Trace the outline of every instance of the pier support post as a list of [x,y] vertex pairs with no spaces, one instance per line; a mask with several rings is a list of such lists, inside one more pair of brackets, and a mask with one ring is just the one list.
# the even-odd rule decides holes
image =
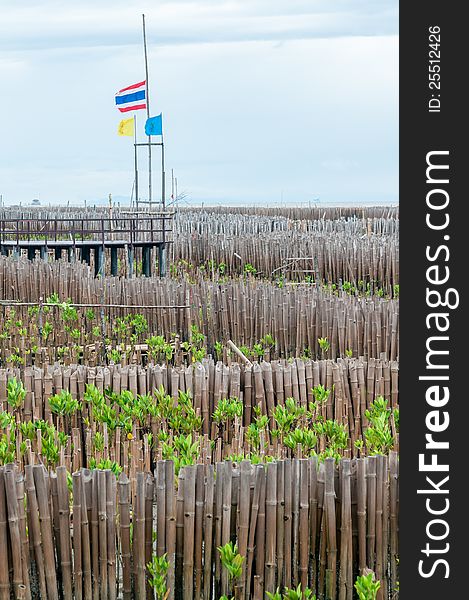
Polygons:
[[104,276],[104,246],[100,246],[95,248],[95,262],[94,266],[95,276],[96,277],[99,275]]
[[46,262],[48,261],[47,245],[44,245],[40,247],[40,258]]
[[142,249],[142,274],[147,277],[151,277],[151,247],[144,246]]
[[165,245],[162,244],[158,245],[158,260],[159,276],[161,277],[165,277],[167,273],[166,260],[166,250]]
[[128,250],[128,274],[130,278],[132,278],[134,273],[134,250],[132,245],[129,245]]
[[118,274],[118,249],[115,247],[111,247],[111,276],[117,276]]
[[88,246],[83,246],[81,250],[81,257],[82,261],[86,262],[86,263],[89,267],[90,263],[90,247]]
[[73,247],[68,247],[67,250],[67,258],[69,263],[74,263],[75,261],[75,248]]

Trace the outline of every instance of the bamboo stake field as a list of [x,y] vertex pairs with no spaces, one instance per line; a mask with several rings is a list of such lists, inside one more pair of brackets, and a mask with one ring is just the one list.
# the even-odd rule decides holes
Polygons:
[[115,600],[355,600],[357,579],[371,572],[378,588],[368,600],[397,600],[399,596],[399,215],[398,207],[174,207],[163,213],[115,207],[0,207],[0,547],[5,550],[0,566],[0,599]]
[[[189,340],[192,325],[204,336],[208,349],[212,351],[216,342],[234,341],[236,345],[252,348],[268,333],[276,340],[270,351],[273,359],[307,354],[313,358],[330,358],[345,357],[348,350],[354,357],[398,359],[399,340],[398,302],[374,296],[355,296],[342,291],[331,292],[315,285],[278,287],[268,282],[252,279],[237,279],[219,283],[201,279],[195,282],[154,278],[119,279],[112,277],[95,279],[87,266],[57,261],[51,263],[13,260],[0,257],[0,317],[2,325],[13,324],[7,331],[0,332],[0,348],[3,344],[2,359],[6,360],[8,347],[24,347],[25,336],[30,340],[36,337],[38,346],[45,343],[37,337],[38,330],[48,322],[51,330],[45,345],[50,348],[101,343],[102,338],[117,338],[112,329],[113,320],[124,317],[132,312],[128,307],[135,306],[135,313],[145,318],[147,328],[140,340],[142,344],[149,335],[162,335],[168,339],[177,334],[181,341]],[[55,295],[58,306],[66,300],[91,307],[91,316],[84,306],[69,325],[69,335],[63,325],[63,316],[59,309],[48,308],[48,315],[38,309]],[[318,338],[326,338],[330,346],[324,356],[318,344]],[[50,363],[58,359],[55,350],[49,358]],[[71,330],[79,331],[77,339],[70,337]],[[21,306],[21,301],[35,304]],[[107,303],[115,308],[106,308]],[[92,333],[97,326],[97,334]]]

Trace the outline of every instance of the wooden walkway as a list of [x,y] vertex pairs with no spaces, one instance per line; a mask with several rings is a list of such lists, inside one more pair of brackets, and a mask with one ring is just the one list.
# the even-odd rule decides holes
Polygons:
[[31,261],[38,256],[45,261],[52,255],[57,260],[61,259],[65,251],[69,263],[78,259],[90,265],[93,252],[95,275],[104,274],[104,264],[108,254],[110,259],[111,275],[116,276],[118,272],[118,250],[124,250],[129,264],[133,266],[134,258],[134,249],[141,248],[142,258],[142,273],[146,276],[152,276],[152,249],[157,251],[159,275],[163,277],[166,273],[166,260],[165,256],[167,245],[172,243],[172,213],[164,212],[127,217],[89,217],[80,219],[70,218],[49,219],[45,218],[0,218],[0,253],[5,256],[12,255],[20,256],[24,251]]

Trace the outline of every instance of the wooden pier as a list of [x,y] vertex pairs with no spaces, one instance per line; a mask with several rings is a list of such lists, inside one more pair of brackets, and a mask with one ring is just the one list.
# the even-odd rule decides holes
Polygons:
[[166,276],[166,247],[173,242],[172,233],[173,213],[167,212],[143,213],[134,216],[69,218],[57,218],[53,219],[43,218],[0,218],[0,253],[5,256],[27,254],[28,259],[33,260],[38,257],[44,260],[52,258],[61,259],[65,254],[69,262],[80,260],[90,265],[92,254],[95,276],[104,274],[106,261],[110,260],[110,272],[112,276],[118,276],[118,251],[124,251],[129,267],[128,272],[133,275],[135,254],[135,249],[141,249],[142,267],[142,274],[148,277],[152,275],[152,255],[156,252],[158,259],[158,275]]

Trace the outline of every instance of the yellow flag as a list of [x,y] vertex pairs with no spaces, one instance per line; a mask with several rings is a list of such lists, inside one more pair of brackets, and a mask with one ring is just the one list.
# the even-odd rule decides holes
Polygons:
[[132,116],[132,118],[121,120],[118,126],[118,135],[123,136],[134,136],[134,119]]

